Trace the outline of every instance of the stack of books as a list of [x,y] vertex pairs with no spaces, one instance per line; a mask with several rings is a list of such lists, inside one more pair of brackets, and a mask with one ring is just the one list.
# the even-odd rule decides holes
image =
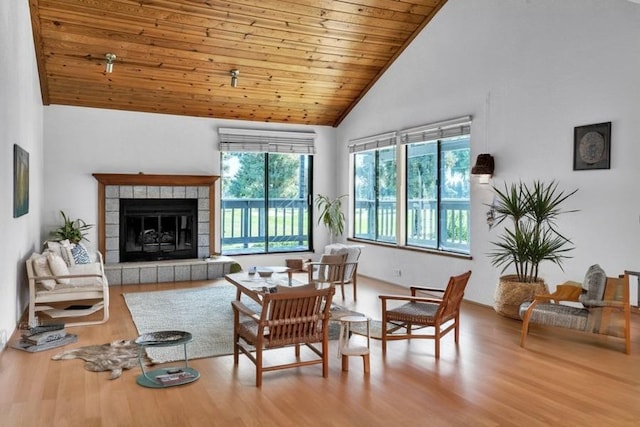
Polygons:
[[77,335],[67,333],[63,323],[56,323],[32,327],[25,330],[22,335],[20,341],[13,347],[30,352],[35,352],[54,348],[77,341]]
[[165,386],[169,386],[179,384],[183,384],[187,380],[195,377],[195,375],[190,372],[179,369],[171,370],[167,370],[166,374],[159,375],[155,377],[156,381]]

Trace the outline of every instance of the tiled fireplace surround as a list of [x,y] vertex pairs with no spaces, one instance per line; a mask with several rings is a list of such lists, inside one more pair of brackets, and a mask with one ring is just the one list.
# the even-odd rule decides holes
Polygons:
[[[99,215],[98,234],[99,249],[105,258],[105,271],[110,285],[150,283],[211,279],[223,276],[228,273],[233,260],[226,257],[220,257],[213,260],[207,259],[214,248],[215,221],[215,196],[214,185],[219,177],[211,175],[157,175],[135,174],[92,174],[99,181],[98,198]],[[198,200],[198,259],[119,263],[120,198],[155,199],[178,199],[189,198]]]

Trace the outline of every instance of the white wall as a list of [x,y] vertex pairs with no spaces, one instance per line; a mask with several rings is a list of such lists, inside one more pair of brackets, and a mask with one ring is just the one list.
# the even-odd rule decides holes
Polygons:
[[[0,199],[0,235],[6,244],[0,245],[0,341],[13,333],[28,299],[24,260],[40,245],[42,180],[42,105],[31,31],[28,1],[1,1],[0,6]],[[29,153],[30,169],[30,202],[28,214],[13,219],[13,144],[17,144]]]
[[[640,268],[640,201],[639,195],[640,119],[640,5],[624,0],[449,0],[436,17],[400,57],[338,128],[340,170],[338,193],[349,191],[347,144],[352,139],[470,114],[474,117],[472,128],[472,158],[485,151],[495,155],[496,169],[493,184],[500,187],[506,182],[557,179],[563,189],[580,188],[566,208],[581,210],[560,220],[562,231],[573,240],[577,248],[566,263],[564,272],[551,263],[543,264],[541,273],[551,286],[569,279],[581,281],[588,266],[597,262],[611,275]],[[369,245],[363,250],[359,273],[407,285],[415,283],[444,284],[449,275],[471,268],[473,272],[466,298],[490,305],[500,272],[491,265],[486,255],[498,233],[489,230],[485,222],[486,206],[493,198],[490,188],[476,183],[472,187],[472,260],[468,261]],[[572,171],[574,126],[612,121],[611,170]],[[403,270],[400,278],[391,277],[394,267]]]
[[[335,143],[335,129],[328,127],[314,127],[211,119],[62,106],[47,106],[44,113],[45,135],[45,163],[44,172],[46,187],[44,206],[44,228],[47,233],[56,228],[60,221],[60,209],[73,218],[81,218],[92,224],[97,223],[97,182],[91,173],[202,174],[220,175],[220,158],[217,129],[221,127],[231,127],[276,130],[315,130],[317,137],[316,143],[317,153],[314,159],[314,192],[334,194],[336,180],[332,165]],[[316,247],[322,248],[327,242],[326,232],[320,229],[315,234]],[[239,262],[245,265],[258,264],[266,262],[250,257],[240,257]],[[94,226],[88,235],[90,247],[97,245],[97,230]],[[273,256],[273,263],[283,263],[284,256]],[[221,236],[218,225],[217,236]]]

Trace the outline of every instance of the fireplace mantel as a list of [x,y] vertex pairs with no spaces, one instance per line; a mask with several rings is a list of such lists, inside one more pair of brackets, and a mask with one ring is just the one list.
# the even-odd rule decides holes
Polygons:
[[208,186],[212,187],[219,178],[219,176],[211,175],[152,175],[140,173],[138,174],[116,174],[94,173],[93,175],[102,185],[147,185],[170,186]]
[[98,248],[102,254],[106,254],[106,186],[156,186],[160,187],[169,186],[173,187],[177,186],[192,187],[208,187],[209,195],[209,216],[208,220],[209,230],[209,248],[212,253],[215,247],[215,183],[219,178],[219,176],[213,175],[173,175],[125,174],[93,173],[93,175],[99,183],[98,190]]

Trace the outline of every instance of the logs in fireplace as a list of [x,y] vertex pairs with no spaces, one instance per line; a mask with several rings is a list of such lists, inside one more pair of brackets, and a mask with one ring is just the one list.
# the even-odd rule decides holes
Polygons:
[[198,254],[197,230],[198,218],[198,206],[197,199],[120,199],[120,231],[119,235],[120,253],[120,262],[197,258]]

